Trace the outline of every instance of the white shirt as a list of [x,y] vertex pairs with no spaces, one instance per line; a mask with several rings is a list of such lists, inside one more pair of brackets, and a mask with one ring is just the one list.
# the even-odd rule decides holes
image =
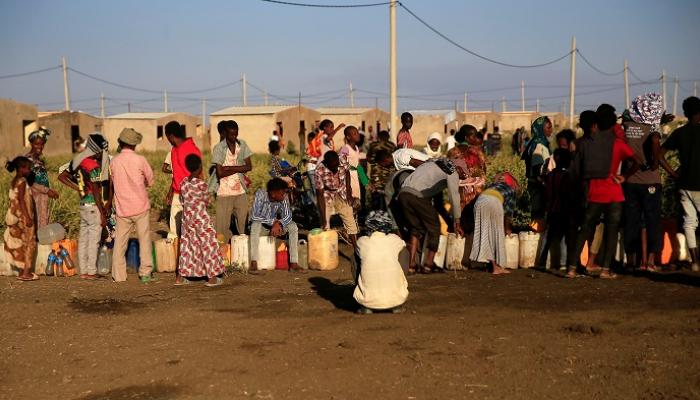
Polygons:
[[453,135],[449,135],[446,139],[446,149],[449,150],[455,147],[456,145],[456,140]]
[[[241,183],[240,177],[238,173],[233,174],[220,179],[220,184],[216,194],[219,196],[236,196],[246,193]],[[235,154],[231,152],[230,148],[227,148],[226,158],[222,166],[236,166],[237,164],[238,153],[240,149],[240,145],[236,145],[236,149]]]
[[375,232],[370,236],[364,236],[357,240],[357,246],[361,261],[361,267],[357,285],[353,296],[358,303],[367,308],[377,310],[389,309],[402,305],[408,297],[408,284],[400,265],[398,257],[405,244],[401,238],[394,234],[385,234],[381,232]]
[[417,150],[405,148],[402,148],[395,151],[392,155],[394,162],[396,170],[406,169],[415,170],[415,167],[411,166],[410,163],[411,159],[416,159],[422,161],[426,161],[431,158],[426,154]]

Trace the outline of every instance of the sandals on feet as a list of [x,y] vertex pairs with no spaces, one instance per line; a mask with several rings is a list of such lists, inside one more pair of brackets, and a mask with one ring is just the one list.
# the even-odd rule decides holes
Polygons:
[[17,280],[22,281],[34,281],[39,280],[39,276],[37,274],[33,273],[32,274],[32,275],[28,277],[19,275],[17,278]]
[[609,270],[605,269],[603,269],[601,273],[597,276],[601,279],[614,279],[618,278],[618,275],[615,273]]
[[213,283],[206,282],[205,285],[207,287],[214,287],[219,286],[223,284],[223,279],[219,277],[217,277],[215,282]]

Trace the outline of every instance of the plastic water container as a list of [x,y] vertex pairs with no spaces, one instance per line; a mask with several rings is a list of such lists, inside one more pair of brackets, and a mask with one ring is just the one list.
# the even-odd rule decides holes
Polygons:
[[[37,252],[34,264],[34,272],[38,275],[45,275],[48,259],[49,254],[51,254],[52,250],[52,246],[49,244],[45,245],[40,243],[37,247]],[[4,257],[4,250],[3,253],[3,259]]]
[[39,244],[46,245],[50,245],[58,241],[65,239],[66,232],[64,228],[61,224],[57,223],[52,223],[37,229],[37,236]]
[[276,265],[276,239],[271,236],[260,236],[258,244],[258,255],[257,266],[258,270],[274,270]]
[[506,235],[505,238],[506,262],[503,267],[511,269],[517,269],[519,264],[519,235],[512,233]]
[[249,267],[249,239],[248,235],[236,235],[232,236],[231,241],[231,263],[234,269],[238,269],[242,271],[248,271]]
[[462,261],[464,255],[465,249],[466,241],[465,237],[458,237],[456,234],[450,233],[447,238],[446,263],[446,268],[450,270],[463,270]]
[[688,248],[687,244],[686,237],[683,233],[677,233],[676,235],[678,244],[677,261],[690,261]]
[[304,269],[308,269],[308,244],[306,240],[302,239],[298,241],[298,263],[300,267]]
[[524,268],[533,268],[536,264],[537,252],[540,234],[532,232],[521,232],[519,235],[519,267]]
[[103,276],[107,276],[111,274],[112,262],[112,255],[113,251],[105,245],[102,245],[99,250],[97,262],[97,274]]
[[276,252],[276,258],[275,269],[280,270],[289,270],[289,252],[285,244],[281,242],[281,245],[277,247]]
[[589,253],[598,254],[600,247],[602,243],[604,229],[604,225],[601,223],[596,226],[596,229],[592,243],[586,242],[582,251],[580,258],[581,265],[585,266],[589,264],[588,263]]
[[161,239],[154,241],[155,261],[155,267],[157,272],[175,272],[177,264],[177,258],[176,249],[173,239]]
[[338,251],[338,233],[334,230],[329,230],[320,232],[312,230],[309,234],[308,239],[309,242],[308,263],[310,269],[319,270],[332,270],[337,268],[339,264]]
[[[438,249],[435,254],[434,261],[434,265],[441,268],[444,268],[446,256],[447,248],[447,240],[448,236],[442,234],[439,239]],[[421,263],[425,264],[427,253],[427,242],[424,241],[423,251],[422,252]]]
[[140,248],[138,239],[132,238],[128,241],[126,256],[126,262],[128,267],[138,272],[140,265]]

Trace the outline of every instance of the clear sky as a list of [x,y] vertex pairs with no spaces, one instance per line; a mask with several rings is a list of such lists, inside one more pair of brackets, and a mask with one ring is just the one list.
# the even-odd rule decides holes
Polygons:
[[[388,6],[348,9],[323,9],[277,5],[254,0],[218,1],[126,0],[114,1],[0,0],[0,76],[58,66],[63,55],[71,68],[114,82],[155,91],[168,89],[170,109],[200,113],[200,97],[208,97],[208,112],[242,102],[240,84],[213,91],[189,94],[172,93],[213,87],[238,80],[244,72],[252,84],[271,93],[270,103],[295,103],[301,90],[303,103],[310,106],[349,105],[348,86],[351,81],[355,89],[355,104],[388,108],[388,79],[389,17]],[[680,77],[679,102],[692,93],[694,80],[700,80],[700,0],[590,0],[584,1],[518,0],[461,1],[453,0],[402,0],[406,6],[430,24],[465,47],[491,58],[515,64],[538,64],[568,53],[574,34],[581,52],[602,71],[619,72],[626,57],[634,74],[644,80],[657,80],[664,68],[668,75],[668,109],[672,105],[673,77]],[[538,69],[512,69],[482,61],[445,42],[399,7],[397,12],[399,95],[415,98],[400,98],[399,109],[441,109],[462,108],[464,90],[470,92],[469,109],[499,109],[504,96],[510,109],[520,108],[520,80],[526,81],[527,108],[535,108],[535,98],[541,98],[542,110],[557,111],[568,96],[569,59]],[[125,112],[129,101],[134,111],[162,111],[162,95],[118,88],[69,72],[73,108],[97,114],[99,93],[105,93],[108,114]],[[63,83],[60,69],[13,79],[0,79],[0,97],[38,104],[42,110],[63,108]],[[622,75],[608,77],[591,70],[579,57],[577,72],[577,112],[605,101],[623,108]],[[653,90],[661,91],[659,83],[631,86],[631,96]],[[307,0],[312,3],[355,4],[378,0]],[[262,94],[249,86],[249,104],[263,103]]]

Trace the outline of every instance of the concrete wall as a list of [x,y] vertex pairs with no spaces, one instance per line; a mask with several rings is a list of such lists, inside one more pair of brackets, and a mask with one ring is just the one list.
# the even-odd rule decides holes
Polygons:
[[365,123],[364,131],[367,132],[370,125],[372,126],[375,133],[379,130],[388,130],[390,115],[386,112],[377,108],[354,114],[325,112],[321,111],[321,119],[330,119],[336,126],[341,123],[354,126],[361,130],[363,120]]
[[[474,126],[478,130],[479,130],[486,126],[488,132],[493,132],[494,123],[497,127],[499,119],[499,115],[496,113],[488,111],[477,111],[473,112],[457,112],[457,131],[463,125],[468,124]],[[454,128],[451,124],[450,129]]]
[[44,126],[51,131],[51,135],[49,139],[49,145],[45,146],[44,155],[56,155],[71,154],[73,150],[72,127],[76,126],[78,130],[78,134],[85,140],[90,133],[97,132],[101,132],[103,124],[100,118],[80,112],[76,112],[62,111],[63,112],[40,113],[37,122],[38,126]]
[[[304,149],[306,146],[306,134],[314,129],[318,121],[322,119],[320,113],[311,109],[303,107],[294,107],[276,113],[274,117],[275,127],[277,126],[277,122],[281,122],[283,129],[283,138],[286,143],[293,143],[297,152],[301,151],[303,142]],[[267,142],[272,133],[271,129],[266,138],[262,150],[253,149],[254,152],[267,152]],[[302,133],[301,120],[304,124]]]
[[500,117],[499,125],[498,125],[501,132],[514,132],[517,128],[524,127],[529,130],[533,121],[540,115],[533,111],[531,112],[513,112],[499,113]]
[[36,121],[38,117],[36,107],[32,105],[21,103],[6,99],[0,99],[0,157],[8,158],[23,154],[28,151],[28,146],[25,148],[26,135],[36,128]]
[[[104,123],[103,132],[110,144],[110,149],[116,149],[118,145],[117,140],[121,131],[125,128],[132,128],[143,135],[143,139],[141,145],[137,148],[143,151],[171,150],[171,146],[165,137],[164,132],[164,128],[167,123],[171,121],[176,121],[186,127],[186,134],[194,139],[200,149],[205,149],[201,146],[207,143],[206,137],[197,137],[197,126],[198,118],[188,114],[180,113],[174,113],[171,115],[157,119],[153,119],[105,118]],[[158,134],[158,126],[162,126],[163,135],[159,138]]]
[[[440,133],[444,138],[445,132],[445,117],[441,114],[413,114],[413,126],[411,130],[411,134],[415,148],[423,148],[426,144],[427,138],[431,133],[436,132]],[[454,127],[454,123],[448,125],[448,131]]]

